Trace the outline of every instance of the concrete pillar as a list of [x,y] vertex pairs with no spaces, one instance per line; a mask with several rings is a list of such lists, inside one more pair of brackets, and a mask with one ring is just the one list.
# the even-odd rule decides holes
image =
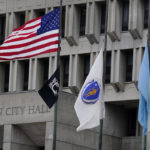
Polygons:
[[80,26],[79,18],[80,12],[79,8],[74,5],[70,5],[66,6],[66,13],[65,28],[65,36],[68,42],[71,46],[74,45],[78,45],[79,39],[79,24]]
[[98,16],[101,16],[100,10],[101,10],[100,6],[94,2],[91,3],[90,1],[88,4],[87,2],[86,17],[86,35],[91,44],[95,43],[94,42],[98,43],[99,42],[99,38],[100,32],[97,31],[100,31],[100,17]]
[[38,150],[38,148],[34,145],[35,144],[31,142],[33,141],[30,141],[29,137],[28,137],[23,133],[21,129],[20,130],[17,126],[11,125],[4,125],[4,131],[3,146],[3,150],[22,150],[20,149],[27,150]]
[[111,67],[112,65],[111,78],[111,83],[114,88],[117,91],[121,91],[119,90],[123,91],[124,89],[125,72],[125,58],[121,50],[113,50],[112,52]]
[[71,55],[70,57],[69,72],[69,86],[73,92],[78,93],[83,83],[82,79],[83,75],[83,69],[82,71],[83,67],[83,59],[80,58],[79,55]]
[[52,145],[53,147],[52,143],[53,145],[53,122],[46,122],[46,126],[45,137],[45,150],[52,150]]
[[37,71],[36,73],[37,69],[37,59],[32,59],[31,57],[29,64],[29,82],[28,89],[31,90],[35,89],[36,87],[36,75]]

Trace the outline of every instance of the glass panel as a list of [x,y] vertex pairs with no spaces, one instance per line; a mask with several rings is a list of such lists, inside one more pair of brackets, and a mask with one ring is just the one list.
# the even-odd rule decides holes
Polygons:
[[81,36],[85,35],[85,31],[86,17],[86,5],[81,5],[80,8],[80,36]]
[[4,69],[5,73],[4,86],[4,92],[8,92],[9,88],[9,70],[10,66],[7,62],[4,66],[6,68]]
[[132,74],[133,60],[133,52],[134,51],[130,50],[126,52],[126,80],[127,82],[132,81]]
[[1,45],[4,41],[5,37],[5,31],[6,17],[4,16],[0,16],[0,43]]
[[131,109],[133,110],[127,110],[128,115],[127,113],[128,117],[128,125],[127,136],[135,136],[136,134],[136,122],[137,118],[136,120],[137,116],[137,110],[135,109]]
[[44,70],[43,71],[43,83],[45,83],[48,79],[49,65],[49,59],[44,59],[43,61],[42,59],[43,67]]
[[63,59],[63,70],[64,68],[63,73],[63,87],[68,87],[69,73],[69,56],[65,56]]
[[122,3],[122,31],[127,31],[128,29],[129,13],[129,0],[123,0]]
[[23,63],[24,71],[24,80],[23,84],[24,82],[23,86],[23,90],[28,90],[28,84],[29,70],[29,62],[28,61],[24,61]]
[[144,27],[145,29],[148,28],[148,16],[149,4],[149,0],[144,0]]
[[87,55],[85,56],[84,57],[84,75],[83,73],[84,77],[83,75],[84,82],[89,72],[90,68],[90,57],[91,56]]
[[105,31],[105,27],[106,13],[106,4],[101,4],[101,24],[100,33],[104,33]]
[[111,67],[111,52],[107,52],[106,61],[106,74],[105,83],[110,83]]
[[25,24],[25,14],[24,13],[20,14],[19,18],[20,16],[19,20],[20,18],[19,22],[19,26],[23,26],[21,25]]
[[64,6],[62,9],[62,38],[64,38],[65,30],[65,16],[66,10]]

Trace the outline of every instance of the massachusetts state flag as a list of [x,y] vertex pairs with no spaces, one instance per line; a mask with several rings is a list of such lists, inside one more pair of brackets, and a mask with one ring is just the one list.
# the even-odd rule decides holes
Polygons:
[[93,128],[99,125],[100,121],[100,119],[104,118],[105,109],[104,105],[103,96],[103,84],[102,80],[103,72],[103,51],[102,48],[94,63],[82,87],[77,99],[74,107],[78,118],[80,123],[79,128],[78,126],[77,131]]
[[0,59],[3,60],[9,60],[23,58],[27,58],[41,54],[53,52],[58,50],[58,44],[59,28],[59,24],[60,8],[58,8],[43,16],[32,20],[28,22],[19,28],[15,29],[12,33],[12,34],[8,36],[8,37],[0,47]]

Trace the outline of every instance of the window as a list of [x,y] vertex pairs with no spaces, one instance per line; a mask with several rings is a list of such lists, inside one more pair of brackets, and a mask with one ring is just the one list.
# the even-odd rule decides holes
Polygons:
[[19,18],[20,22],[19,20],[19,26],[23,26],[21,25],[25,24],[25,14],[23,13],[21,14],[20,14]]
[[127,31],[128,29],[129,13],[129,0],[122,0],[122,31]]
[[69,56],[66,56],[62,58],[63,64],[63,87],[68,87],[69,73]]
[[0,65],[0,75],[1,73],[0,80],[1,80],[0,85],[0,91],[3,92],[8,92],[9,90],[9,81],[10,67],[10,63],[8,62],[1,62]]
[[4,66],[4,92],[8,92],[9,90],[9,70],[10,66],[9,63],[5,63]]
[[40,9],[42,10],[35,10],[36,19],[38,17],[44,16],[42,15],[45,15],[45,9]]
[[82,64],[84,64],[83,68],[84,66],[83,71],[84,71],[83,74],[83,80],[85,81],[86,78],[89,72],[90,68],[90,55],[85,55],[83,59],[84,59],[84,63]]
[[110,83],[110,77],[111,73],[110,75],[111,71],[111,52],[107,52],[106,59],[106,74],[105,83]]
[[0,17],[0,44],[2,44],[5,38],[5,27],[6,21],[6,17],[7,16],[3,15],[1,16]]
[[62,38],[64,38],[65,32],[65,15],[66,11],[65,7],[66,6],[62,7]]
[[101,24],[100,33],[104,33],[105,31],[105,27],[106,13],[106,4],[101,4]]
[[148,13],[149,9],[149,0],[144,0],[144,27],[145,29],[148,28],[148,15],[149,11]]
[[15,13],[15,20],[16,26],[14,27],[18,28],[22,26],[24,23],[25,25],[25,12],[19,12]]
[[43,83],[44,83],[48,80],[49,66],[49,59],[47,58],[42,60],[41,59],[43,70]]
[[133,52],[134,51],[130,50],[126,52],[126,80],[127,82],[132,81],[132,74],[133,60]]
[[21,63],[24,63],[22,64],[24,69],[23,72],[24,79],[23,80],[23,89],[24,91],[28,90],[28,85],[29,71],[29,61],[25,61]]
[[127,136],[135,136],[136,134],[136,128],[137,114],[137,109],[129,109],[128,111],[127,109],[128,123],[127,132]]
[[86,17],[86,5],[80,5],[80,36],[84,36],[85,35],[85,31]]

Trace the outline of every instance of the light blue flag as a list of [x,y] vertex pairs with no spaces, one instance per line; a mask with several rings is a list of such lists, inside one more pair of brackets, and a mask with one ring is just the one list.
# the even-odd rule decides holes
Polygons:
[[149,65],[149,61],[148,46],[146,46],[142,62],[139,75],[138,88],[140,92],[140,100],[139,104],[138,119],[139,122],[143,128],[143,132],[146,136],[147,133],[148,123],[148,115],[150,111],[150,107],[149,90],[149,80],[150,74]]

